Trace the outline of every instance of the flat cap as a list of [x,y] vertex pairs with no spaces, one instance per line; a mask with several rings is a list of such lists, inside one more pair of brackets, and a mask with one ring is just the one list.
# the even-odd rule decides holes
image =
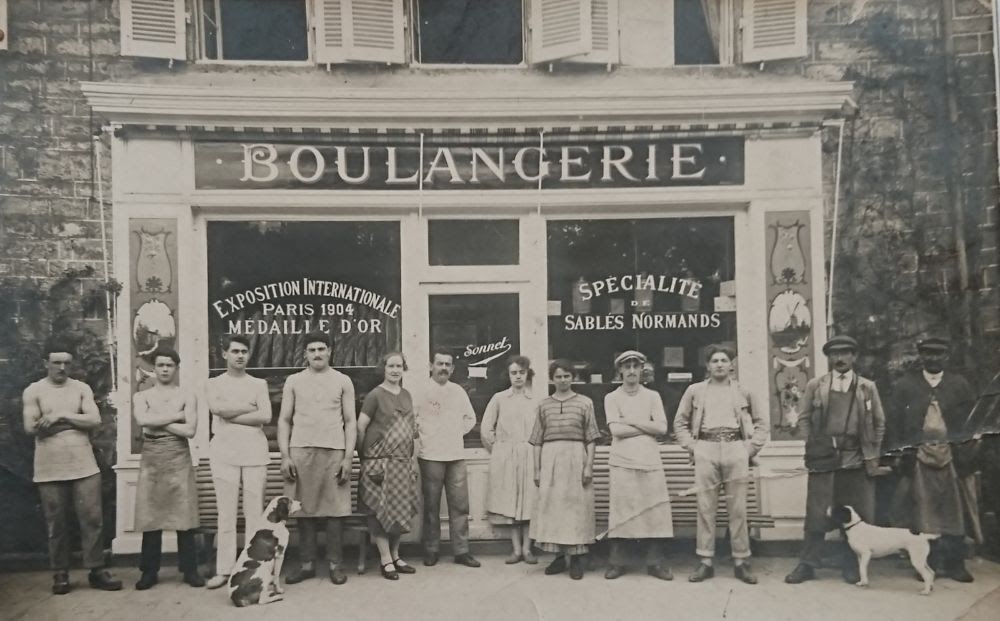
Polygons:
[[846,335],[838,335],[831,338],[823,345],[822,350],[824,354],[829,354],[831,350],[844,349],[849,349],[856,352],[858,349],[858,342],[853,337]]
[[917,346],[918,351],[924,350],[935,351],[948,351],[950,348],[950,340],[941,336],[929,336],[918,341]]
[[630,359],[635,359],[644,364],[647,362],[647,357],[639,351],[633,350],[628,350],[618,355],[615,359],[614,362],[615,367]]

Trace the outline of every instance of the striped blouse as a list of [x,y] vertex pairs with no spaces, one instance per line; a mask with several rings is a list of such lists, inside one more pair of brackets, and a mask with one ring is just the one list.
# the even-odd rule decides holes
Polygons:
[[561,401],[550,396],[541,401],[538,407],[538,415],[528,443],[535,445],[541,445],[547,442],[564,440],[589,443],[601,437],[597,426],[592,399],[583,395],[573,394],[571,398]]

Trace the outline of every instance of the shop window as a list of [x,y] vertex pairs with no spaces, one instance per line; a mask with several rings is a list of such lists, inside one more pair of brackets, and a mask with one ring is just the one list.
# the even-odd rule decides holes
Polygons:
[[516,265],[519,261],[519,224],[517,220],[453,220],[433,219],[428,221],[429,265]]
[[576,390],[593,398],[600,423],[604,420],[602,397],[621,383],[612,363],[617,353],[633,348],[646,354],[651,365],[646,382],[660,393],[670,420],[674,416],[681,393],[690,383],[704,379],[703,351],[711,343],[736,343],[734,229],[731,217],[654,219],[550,221],[547,226],[548,264],[549,358],[566,358],[574,362]]
[[522,0],[492,0],[486,3],[479,0],[413,0],[412,7],[416,28],[414,38],[414,57],[417,62],[447,64],[519,64],[523,61]]
[[306,0],[200,0],[201,40],[204,58],[214,60],[271,61],[308,61],[307,11]]
[[477,427],[464,437],[466,447],[481,447],[478,424],[482,419],[487,404],[494,393],[509,387],[505,366],[506,358],[520,352],[519,296],[513,292],[492,294],[430,295],[429,300],[430,340],[431,351],[441,347],[454,354],[455,369],[451,379],[463,387],[469,396],[477,417]]
[[[249,373],[268,380],[276,420],[284,379],[304,367],[304,338],[308,332],[318,330],[329,334],[333,342],[332,366],[352,377],[359,403],[367,391],[381,382],[374,369],[383,354],[401,349],[400,322],[400,253],[399,224],[394,222],[209,222],[207,226],[210,373],[215,376],[226,370],[222,353],[228,334],[244,334],[250,342]],[[275,428],[274,424],[264,428],[275,451]]]

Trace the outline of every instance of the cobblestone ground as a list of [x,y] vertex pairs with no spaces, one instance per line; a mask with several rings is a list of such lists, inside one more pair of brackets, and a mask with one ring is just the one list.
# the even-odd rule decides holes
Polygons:
[[661,582],[635,569],[615,582],[603,579],[603,566],[592,569],[580,582],[570,580],[567,575],[544,576],[545,557],[539,565],[504,565],[502,556],[484,556],[479,570],[456,566],[446,557],[433,569],[417,564],[418,573],[390,583],[380,577],[376,568],[361,576],[351,573],[347,585],[333,586],[324,576],[287,588],[284,602],[236,610],[223,590],[194,589],[181,583],[174,569],[161,571],[161,583],[150,591],[138,592],[131,587],[139,575],[135,568],[118,567],[114,572],[126,581],[126,590],[107,594],[88,588],[84,570],[73,571],[74,591],[64,596],[50,595],[50,572],[0,573],[0,618],[32,620],[111,620],[322,619],[378,620],[399,618],[408,621],[465,619],[471,621],[530,620],[551,621],[588,619],[637,621],[646,619],[805,620],[995,621],[1000,610],[1000,564],[976,559],[968,565],[976,577],[974,584],[961,584],[945,579],[938,581],[932,596],[923,598],[907,564],[894,559],[872,562],[870,587],[864,589],[843,583],[835,571],[823,570],[818,581],[790,587],[781,580],[796,562],[790,558],[764,558],[753,561],[761,583],[751,587],[734,580],[729,563],[718,564],[716,578],[702,584],[690,584],[685,579],[695,560],[690,557],[673,558],[674,582]]

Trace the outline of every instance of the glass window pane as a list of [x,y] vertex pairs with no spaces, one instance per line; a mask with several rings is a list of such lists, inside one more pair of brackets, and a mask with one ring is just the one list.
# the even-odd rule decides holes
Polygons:
[[[212,376],[225,371],[222,349],[227,334],[244,334],[250,342],[249,373],[268,380],[275,416],[278,410],[284,379],[304,367],[304,337],[310,331],[319,330],[331,335],[334,344],[331,365],[352,377],[359,403],[367,391],[382,381],[375,373],[375,366],[384,353],[401,350],[400,269],[399,223],[393,222],[210,222],[207,227],[209,316],[209,363]],[[273,424],[264,428],[275,451],[275,428]]]
[[[674,33],[675,65],[719,64],[718,38],[720,34],[719,23],[714,23],[710,28],[703,5],[703,0],[674,0]],[[718,15],[714,15],[710,18],[718,21]]]
[[428,221],[429,265],[515,265],[519,263],[519,222],[515,220],[445,220],[433,219]]
[[549,357],[573,360],[577,371],[578,391],[592,397],[603,424],[603,397],[620,382],[612,362],[618,353],[632,348],[643,352],[650,361],[648,384],[660,392],[670,419],[675,412],[681,393],[692,382],[704,379],[703,348],[712,343],[736,344],[734,231],[731,217],[658,219],[550,221],[548,227]]
[[431,350],[444,348],[454,354],[455,369],[451,379],[461,385],[468,393],[477,417],[477,425],[465,438],[466,447],[481,447],[478,423],[482,418],[486,405],[494,393],[507,388],[509,384],[504,363],[510,355],[520,353],[518,294],[505,294],[433,295],[429,297],[430,335]]
[[222,55],[225,60],[264,60],[287,61],[308,59],[306,12],[305,0],[221,0]]
[[417,0],[418,30],[416,53],[419,62],[450,64],[519,64],[523,58],[522,31],[522,0]]

